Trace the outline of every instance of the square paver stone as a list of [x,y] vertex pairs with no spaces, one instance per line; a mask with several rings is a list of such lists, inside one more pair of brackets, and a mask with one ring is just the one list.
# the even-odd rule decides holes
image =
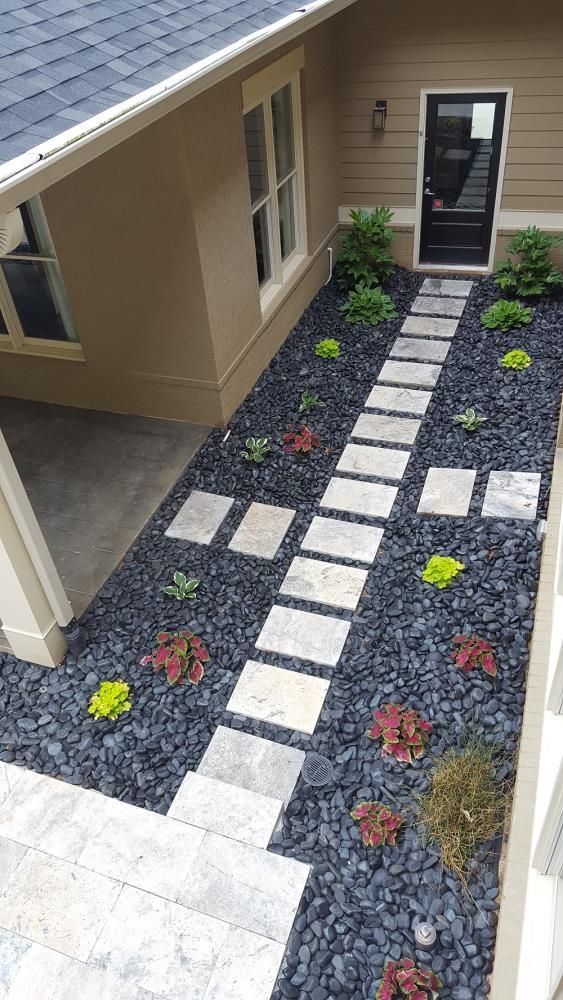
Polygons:
[[373,563],[383,536],[383,528],[349,522],[327,517],[315,516],[301,544],[301,548],[319,553],[370,564]]
[[234,499],[225,496],[194,490],[185,502],[165,532],[166,536],[202,544],[209,544],[232,506]]
[[242,928],[231,926],[224,942],[205,994],[204,1000],[269,1000],[274,989],[285,950],[284,945]]
[[305,753],[301,750],[222,726],[218,726],[203,756],[196,773],[249,790],[274,799],[281,799],[287,806],[299,777],[305,758]]
[[268,559],[274,558],[295,515],[295,510],[261,503],[253,502],[241,522],[228,546],[232,550]]
[[350,628],[350,621],[275,605],[271,610],[256,642],[256,647],[261,650],[291,657],[296,657],[326,666],[335,666],[338,662]]
[[469,509],[476,474],[476,470],[469,470],[454,468],[440,468],[432,467],[428,471],[418,507],[418,513],[423,514],[458,516],[466,516]]
[[419,314],[439,316],[446,316],[459,318],[462,314],[465,306],[465,299],[452,297],[438,296],[418,295],[411,307],[411,312],[415,314]]
[[400,332],[409,336],[424,337],[433,337],[452,338],[457,330],[459,320],[455,319],[424,316],[414,316],[410,315],[406,317]]
[[385,518],[389,517],[398,491],[397,487],[381,484],[369,483],[341,478],[332,478],[329,483],[320,502],[321,507],[380,518]]
[[407,337],[396,339],[390,351],[390,356],[396,358],[420,360],[420,361],[443,362],[446,358],[450,347],[449,343],[443,341],[429,340],[422,340]]
[[396,480],[400,480],[403,476],[410,456],[410,452],[396,449],[354,444],[347,444],[336,466],[336,471]]
[[459,279],[427,278],[423,282],[420,291],[421,294],[430,295],[467,297],[471,291],[474,281]]
[[375,440],[406,444],[413,444],[421,424],[420,420],[404,417],[362,413],[358,418],[351,432],[351,436]]
[[378,381],[394,383],[400,385],[410,385],[422,388],[434,388],[441,372],[440,365],[401,361],[386,361],[383,366],[379,375]]
[[323,561],[296,556],[293,560],[280,587],[280,593],[300,599],[355,611],[367,578],[368,571]]
[[372,408],[397,412],[410,413],[422,416],[426,411],[432,397],[432,393],[424,390],[407,388],[396,386],[375,385],[365,403],[366,408]]
[[[227,710],[237,714],[272,723],[290,729],[309,734],[313,733],[329,687],[328,680],[254,661],[248,659],[227,705]],[[229,827],[225,826],[223,832],[228,832],[231,836]]]
[[200,772],[188,771],[185,776],[166,816],[211,832],[228,833],[229,837],[258,847],[267,848],[282,811],[283,803],[280,798],[275,799],[224,781],[206,776]]
[[542,475],[535,473],[527,473],[507,471],[490,471],[482,512],[482,516],[489,517],[535,519]]

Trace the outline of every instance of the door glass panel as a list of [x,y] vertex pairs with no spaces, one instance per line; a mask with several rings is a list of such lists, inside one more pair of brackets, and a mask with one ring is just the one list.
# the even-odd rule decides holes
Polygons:
[[492,150],[492,135],[495,107],[495,103],[484,102],[480,103],[438,103],[435,159],[433,180],[434,188],[433,208],[483,211],[486,206]]
[[253,214],[253,223],[256,257],[257,269],[259,284],[261,286],[271,277],[271,268],[269,251],[268,220],[268,216],[267,205],[264,205]]
[[278,191],[279,220],[281,252],[282,260],[286,259],[296,246],[295,217],[294,194],[294,180],[292,176]]
[[244,127],[252,208],[268,193],[268,180],[267,161],[265,137],[263,105],[259,105],[244,115]]
[[291,95],[291,85],[288,84],[272,95],[271,101],[272,113],[276,174],[278,185],[294,169],[295,165],[293,135],[293,119]]

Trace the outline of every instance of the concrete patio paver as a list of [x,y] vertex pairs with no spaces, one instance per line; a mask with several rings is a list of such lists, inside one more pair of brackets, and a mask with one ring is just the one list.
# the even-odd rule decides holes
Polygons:
[[352,437],[359,437],[371,440],[405,444],[413,444],[421,425],[421,420],[398,416],[390,416],[378,414],[371,414],[361,413],[350,433]]
[[386,361],[383,366],[378,377],[378,381],[423,388],[431,389],[435,387],[441,371],[440,365],[401,361]]
[[430,295],[467,297],[470,293],[473,286],[473,280],[434,278],[425,278],[420,289],[420,294]]
[[336,471],[376,477],[394,480],[399,480],[403,477],[411,452],[396,449],[356,444],[347,444],[336,466]]
[[[248,659],[227,705],[227,711],[309,734],[314,732],[329,686],[329,681],[306,674],[288,670]],[[227,824],[222,830],[231,832]]]
[[423,315],[415,316],[410,315],[406,317],[400,332],[407,335],[414,336],[438,337],[451,338],[455,335],[458,325],[458,319],[432,317]]
[[369,564],[373,563],[383,536],[383,529],[377,527],[326,517],[315,516],[312,521],[301,544],[301,548],[307,550]]
[[202,839],[204,831],[223,833],[228,832],[229,837],[258,847],[267,848],[283,808],[283,801],[205,775],[200,772],[188,771],[184,778],[167,814],[167,818],[173,818],[184,824],[201,828]]
[[465,299],[461,298],[441,296],[419,295],[415,300],[411,307],[411,312],[415,314],[419,314],[460,318],[462,314],[465,306]]
[[300,599],[344,609],[355,610],[366,582],[367,576],[366,570],[344,566],[324,561],[297,556],[293,560],[280,587],[279,593]]
[[395,412],[410,413],[423,416],[426,411],[432,397],[432,393],[424,390],[407,388],[395,386],[374,385],[365,404],[366,408],[373,408]]
[[420,340],[413,337],[396,338],[390,352],[390,357],[395,358],[434,362],[443,362],[446,358],[451,345],[446,341],[428,340]]
[[350,622],[325,615],[297,610],[276,605],[271,610],[256,642],[256,647],[261,650],[291,657],[296,657],[327,666],[336,666],[342,652],[350,627]]

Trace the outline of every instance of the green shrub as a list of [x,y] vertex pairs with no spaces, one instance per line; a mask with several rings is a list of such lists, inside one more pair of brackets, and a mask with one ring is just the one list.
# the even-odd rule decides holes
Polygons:
[[452,419],[455,423],[459,423],[466,431],[471,432],[477,430],[488,418],[477,415],[474,408],[469,408],[462,414],[454,415]]
[[339,256],[339,269],[346,287],[351,288],[360,282],[370,287],[383,283],[393,272],[393,259],[388,249],[395,235],[389,224],[393,214],[387,207],[379,207],[369,211],[358,209],[350,212],[353,228],[342,237]]
[[552,294],[556,287],[563,284],[563,275],[551,262],[548,255],[552,248],[563,243],[563,238],[550,236],[535,226],[531,226],[516,234],[507,246],[507,253],[517,257],[516,262],[510,259],[499,262],[495,282],[502,289],[524,297],[533,297]]
[[439,589],[443,589],[451,584],[461,571],[465,570],[465,565],[451,557],[445,556],[433,555],[428,561],[422,573],[422,579],[426,582],[436,586]]
[[523,350],[519,349],[515,349],[508,352],[501,358],[500,363],[502,367],[520,371],[522,371],[529,367],[532,363],[532,358]]
[[489,307],[486,311],[482,313],[481,318],[483,325],[490,329],[499,329],[504,332],[529,324],[532,319],[532,310],[528,307],[524,307],[518,302],[501,299]]
[[376,326],[383,321],[397,316],[392,300],[380,287],[371,288],[364,284],[358,284],[354,291],[350,291],[346,302],[340,308],[348,323],[362,323]]
[[341,353],[339,341],[332,338],[328,338],[318,342],[315,348],[315,354],[320,357],[327,359],[333,359],[338,357]]
[[115,720],[122,714],[130,710],[132,706],[129,697],[129,685],[123,680],[116,681],[105,681],[101,683],[99,689],[92,695],[89,703],[88,712],[93,715],[95,719],[106,718]]

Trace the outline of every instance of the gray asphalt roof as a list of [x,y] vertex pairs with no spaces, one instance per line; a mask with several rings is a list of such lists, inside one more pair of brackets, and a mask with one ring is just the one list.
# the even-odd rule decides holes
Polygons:
[[303,0],[135,0],[0,0],[0,163],[4,163],[68,129],[162,81],[202,59],[304,7]]

